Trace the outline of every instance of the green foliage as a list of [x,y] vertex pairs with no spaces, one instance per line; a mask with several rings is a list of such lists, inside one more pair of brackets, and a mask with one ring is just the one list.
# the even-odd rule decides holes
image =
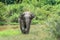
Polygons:
[[[51,29],[50,30],[52,29],[53,31],[52,34],[53,32],[56,36],[60,36],[60,30],[59,29],[60,23],[59,19],[60,21],[60,0],[21,0],[23,1],[19,0],[22,2],[20,4],[18,1],[18,4],[14,2],[16,2],[16,0],[6,0],[7,2],[6,1],[5,4],[9,3],[8,5],[4,5],[4,3],[2,3],[3,2],[5,1],[2,0],[2,1],[2,2],[1,1],[0,4],[0,26],[2,24],[6,24],[4,23],[9,24],[16,24],[14,23],[18,24],[18,19],[21,13],[22,15],[22,12],[27,11],[27,10],[33,12],[31,13],[35,14],[35,18],[32,20],[32,24],[44,24],[49,25],[47,26]],[[8,1],[11,1],[12,1],[12,5],[11,2]],[[14,4],[14,3],[15,3],[16,4]],[[53,28],[50,28],[51,27]]]
[[5,20],[6,22],[6,16],[5,18],[6,14],[6,9],[4,4],[0,2],[0,24],[4,24]]
[[20,3],[23,1],[21,0],[0,0],[0,2],[2,2],[6,4],[9,4]]

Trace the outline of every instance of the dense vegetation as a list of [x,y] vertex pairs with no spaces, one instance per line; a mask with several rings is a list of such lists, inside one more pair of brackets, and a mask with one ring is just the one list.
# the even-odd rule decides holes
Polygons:
[[18,24],[18,18],[20,14],[24,11],[28,10],[34,13],[36,16],[32,21],[32,24],[45,24],[49,26],[50,29],[52,25],[52,29],[49,30],[53,30],[54,34],[58,36],[59,38],[60,34],[60,29],[59,31],[60,25],[60,0],[0,0],[0,25],[7,24]]
[[[24,11],[28,10],[34,13],[36,16],[32,23],[33,24],[37,24],[38,22],[38,24],[44,21],[48,21],[51,17],[52,22],[54,20],[55,21],[57,21],[56,17],[58,17],[60,16],[59,13],[60,13],[59,10],[60,6],[59,8],[60,4],[59,3],[60,1],[58,0],[1,0],[0,5],[0,11],[1,9],[0,14],[0,24],[4,24],[8,23],[6,24],[14,23],[18,23],[18,18],[20,14]],[[18,3],[17,4],[17,2],[18,2]],[[55,19],[53,19],[53,18],[54,18]],[[58,18],[58,19],[59,19],[60,18]],[[49,22],[50,22],[50,21],[49,20]]]

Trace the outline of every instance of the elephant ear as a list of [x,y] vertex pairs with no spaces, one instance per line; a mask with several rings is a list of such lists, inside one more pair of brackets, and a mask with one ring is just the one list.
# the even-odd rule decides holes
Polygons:
[[32,19],[36,16],[34,14],[31,14],[31,19]]

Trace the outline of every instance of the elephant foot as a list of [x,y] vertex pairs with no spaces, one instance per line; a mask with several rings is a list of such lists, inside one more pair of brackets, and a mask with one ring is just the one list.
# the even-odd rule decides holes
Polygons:
[[21,32],[24,34],[30,34],[27,32]]
[[21,32],[24,34],[29,34],[29,30],[27,29],[22,28]]
[[29,32],[24,32],[24,34],[29,34]]
[[25,34],[29,34],[29,32],[28,31],[24,31],[21,33]]

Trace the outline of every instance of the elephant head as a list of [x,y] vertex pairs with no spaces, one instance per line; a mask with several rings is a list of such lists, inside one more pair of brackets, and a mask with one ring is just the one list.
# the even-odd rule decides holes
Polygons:
[[20,26],[22,33],[29,33],[29,32],[31,21],[34,17],[34,16],[35,15],[30,12],[23,12],[20,17]]

